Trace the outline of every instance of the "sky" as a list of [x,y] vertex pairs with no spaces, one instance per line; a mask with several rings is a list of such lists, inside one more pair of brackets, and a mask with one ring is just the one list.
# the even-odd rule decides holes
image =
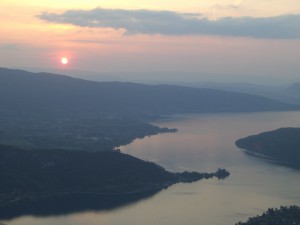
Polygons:
[[[138,80],[201,81],[267,83],[286,83],[300,81],[300,0],[191,0],[187,1],[171,0],[129,0],[125,1],[121,0],[70,0],[0,0],[0,67],[36,69],[43,71],[49,71],[60,70],[66,73],[72,71],[94,71],[97,75],[105,74],[112,79],[118,77]],[[61,57],[69,58],[67,64],[61,64]]]

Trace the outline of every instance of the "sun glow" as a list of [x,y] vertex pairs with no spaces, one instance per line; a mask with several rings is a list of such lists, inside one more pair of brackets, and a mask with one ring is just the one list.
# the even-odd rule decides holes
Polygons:
[[64,65],[68,64],[69,61],[68,58],[64,57],[61,58],[61,63]]

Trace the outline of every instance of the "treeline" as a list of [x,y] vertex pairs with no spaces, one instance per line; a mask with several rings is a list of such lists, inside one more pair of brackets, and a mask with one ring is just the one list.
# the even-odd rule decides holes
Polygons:
[[278,209],[270,208],[260,216],[253,217],[249,218],[247,222],[239,222],[234,225],[299,225],[300,223],[300,207],[296,206],[290,206],[288,207],[282,206]]

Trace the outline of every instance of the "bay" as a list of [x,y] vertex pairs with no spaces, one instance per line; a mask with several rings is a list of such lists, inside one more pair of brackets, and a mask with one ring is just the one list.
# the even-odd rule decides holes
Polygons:
[[177,184],[149,198],[114,209],[109,210],[89,211],[65,215],[44,217],[24,216],[11,220],[1,222],[8,225],[19,225],[54,224],[58,225],[81,224],[93,225],[97,224],[104,225],[115,225],[119,224],[128,225],[151,225],[155,224],[174,225],[184,224],[195,225],[217,225],[234,224],[239,221],[245,220],[250,216],[260,214],[268,208],[295,204],[300,205],[300,171],[295,170],[246,154],[235,146],[234,142],[239,138],[282,127],[300,127],[300,112],[267,112],[263,113],[252,113],[179,115],[163,120],[154,122],[154,124],[164,127],[179,129],[177,133],[162,134],[136,140],[131,144],[121,147],[121,151],[142,159],[155,162],[169,170],[176,171],[186,171],[213,172],[220,167],[229,170],[231,174],[229,178],[222,180],[213,179],[205,180],[190,184]]

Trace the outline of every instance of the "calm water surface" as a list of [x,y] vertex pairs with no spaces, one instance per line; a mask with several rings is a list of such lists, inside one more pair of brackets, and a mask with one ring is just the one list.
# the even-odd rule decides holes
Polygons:
[[156,224],[171,225],[234,225],[237,221],[245,220],[250,216],[255,216],[270,207],[278,207],[282,205],[300,204],[300,172],[257,158],[247,155],[237,148],[234,143],[238,138],[282,127],[300,126],[300,112],[280,112],[275,113],[219,114],[189,115],[177,116],[167,120],[154,123],[162,127],[178,128],[178,133],[163,134],[136,140],[131,144],[120,149],[124,152],[146,160],[155,162],[172,171],[179,171],[190,170],[212,172],[220,167],[228,169],[231,173],[230,177],[221,181],[214,179],[201,181],[190,184],[177,184],[160,192],[152,197],[117,209],[104,211],[76,213],[71,215],[43,217],[24,216],[16,219],[2,222],[8,225],[46,225],[50,224],[61,225],[121,225],[152,225]]

